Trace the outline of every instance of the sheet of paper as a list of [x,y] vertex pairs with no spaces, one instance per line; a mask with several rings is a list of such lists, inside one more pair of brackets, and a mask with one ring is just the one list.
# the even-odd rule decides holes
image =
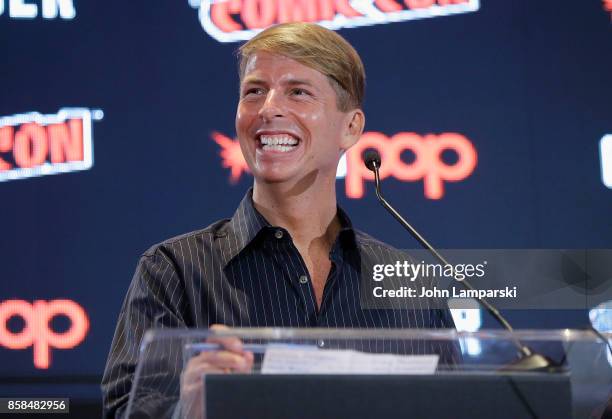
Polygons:
[[335,350],[325,349],[283,346],[279,347],[270,346],[265,353],[261,370],[261,374],[418,374],[422,375],[433,374],[438,366],[439,355],[409,355],[375,354],[366,353],[350,350]]

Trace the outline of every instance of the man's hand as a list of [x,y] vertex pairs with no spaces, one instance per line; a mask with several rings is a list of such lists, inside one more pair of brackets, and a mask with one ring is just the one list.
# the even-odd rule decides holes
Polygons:
[[[233,337],[207,339],[207,343],[215,343],[220,345],[225,349],[216,351],[205,351],[190,359],[182,373],[181,378],[180,400],[183,417],[191,418],[203,418],[203,382],[202,375],[210,373],[247,373],[252,370],[254,359],[253,353],[244,351],[241,339]],[[211,325],[210,330],[219,330],[228,329],[225,325]]]

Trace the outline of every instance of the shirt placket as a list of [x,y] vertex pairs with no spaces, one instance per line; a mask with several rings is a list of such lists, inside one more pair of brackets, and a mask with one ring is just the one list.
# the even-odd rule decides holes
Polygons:
[[313,322],[316,318],[316,303],[314,299],[314,294],[310,286],[310,279],[308,272],[299,252],[293,244],[288,232],[281,228],[274,228],[271,232],[269,241],[267,243],[268,251],[274,252],[274,261],[278,263],[278,268],[282,274],[286,286],[289,292],[296,300],[297,305],[302,314],[299,319],[299,323],[294,326],[313,327]]
[[310,327],[324,327],[328,326],[329,322],[327,318],[330,308],[333,303],[333,293],[341,267],[342,261],[339,255],[340,249],[335,246],[333,251],[330,254],[331,267],[325,285],[322,297],[321,307],[317,308],[314,289],[304,261],[296,247],[295,247],[291,241],[290,245],[296,257],[299,261],[303,273],[299,276],[298,285],[301,289],[303,295],[308,295],[304,301],[307,311]]
[[331,263],[331,268],[324,287],[321,306],[317,318],[317,327],[327,327],[330,323],[327,317],[330,315],[330,311],[338,308],[338,304],[342,304],[342,301],[334,301],[334,296],[338,294],[338,281],[341,279],[343,262],[340,255],[342,250],[336,242],[329,256]]

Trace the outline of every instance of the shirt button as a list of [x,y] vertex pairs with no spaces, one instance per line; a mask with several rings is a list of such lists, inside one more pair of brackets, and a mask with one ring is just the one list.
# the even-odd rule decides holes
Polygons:
[[281,239],[283,236],[283,234],[282,230],[276,230],[275,234],[274,234],[277,239]]
[[308,283],[308,277],[305,275],[301,275],[303,276],[300,276],[299,280],[300,284],[304,284]]

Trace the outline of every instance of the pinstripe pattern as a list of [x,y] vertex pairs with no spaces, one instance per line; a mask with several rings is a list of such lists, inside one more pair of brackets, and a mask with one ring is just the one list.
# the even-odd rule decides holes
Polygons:
[[[271,226],[253,207],[250,189],[231,219],[219,221],[204,229],[173,238],[151,248],[141,257],[121,311],[102,383],[106,417],[114,417],[124,410],[130,392],[141,340],[145,331],[150,328],[205,328],[214,323],[246,327],[422,328],[441,328],[454,327],[448,311],[424,308],[410,299],[398,299],[392,309],[362,309],[360,304],[361,274],[372,263],[391,263],[407,258],[405,254],[352,228],[350,221],[340,208],[338,212],[343,227],[330,253],[332,268],[326,283],[321,306],[318,311],[311,282],[301,283],[299,279],[302,275],[309,277],[305,264],[286,230]],[[381,348],[379,342],[368,342],[364,350],[381,350],[408,353],[438,352],[448,362],[453,362],[456,349],[443,346],[428,349],[423,342],[394,342]],[[150,402],[152,408],[170,394],[176,394],[179,371],[165,372],[176,379],[171,383],[148,383],[147,387],[160,388]],[[180,368],[180,352],[168,355],[168,364]]]

